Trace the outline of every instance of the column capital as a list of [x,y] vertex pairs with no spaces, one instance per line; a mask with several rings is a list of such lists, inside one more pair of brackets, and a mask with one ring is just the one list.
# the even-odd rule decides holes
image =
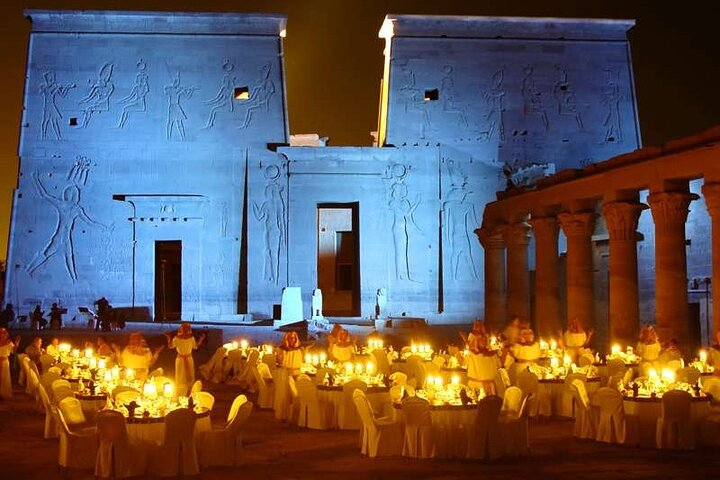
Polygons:
[[647,205],[634,202],[613,201],[604,203],[602,207],[602,214],[606,222],[609,236],[611,240],[635,240],[639,217],[641,212],[649,207]]
[[708,211],[711,216],[720,219],[720,182],[715,182],[709,183],[705,182],[702,187],[702,192],[706,205]]
[[583,236],[590,237],[594,231],[596,212],[585,211],[576,213],[564,212],[559,214],[558,219],[560,226],[561,226],[566,237]]
[[558,219],[554,216],[549,216],[547,217],[535,217],[529,220],[528,222],[531,226],[536,236],[548,236],[552,237],[557,235],[559,230],[559,226]]
[[529,245],[531,237],[530,232],[531,229],[529,224],[525,222],[517,222],[519,223],[507,224],[502,227],[502,234],[504,242],[508,246],[512,245],[517,246],[525,246]]
[[684,225],[687,219],[688,209],[690,202],[699,198],[696,194],[685,192],[658,192],[656,193],[651,193],[648,198],[654,222],[656,226],[671,225]]
[[502,249],[506,247],[503,239],[502,229],[498,227],[489,227],[485,226],[475,229],[474,231],[484,249]]

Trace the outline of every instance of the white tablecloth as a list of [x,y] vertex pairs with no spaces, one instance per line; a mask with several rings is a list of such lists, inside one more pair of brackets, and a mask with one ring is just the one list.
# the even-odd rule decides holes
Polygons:
[[[661,414],[662,407],[660,398],[653,399],[644,398],[640,399],[625,399],[623,403],[624,412],[630,415],[634,415],[638,418],[639,442],[641,447],[652,448],[656,448],[656,423]],[[710,402],[708,397],[702,398],[694,398],[691,404],[691,421],[695,424],[696,434],[696,440],[700,440],[697,434],[697,425],[698,421],[710,412]]]

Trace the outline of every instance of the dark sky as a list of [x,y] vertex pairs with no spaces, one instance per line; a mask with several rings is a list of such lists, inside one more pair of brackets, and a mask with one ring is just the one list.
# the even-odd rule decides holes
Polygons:
[[29,23],[22,15],[23,8],[60,9],[248,12],[286,14],[288,25],[285,46],[286,76],[291,133],[316,133],[330,137],[330,145],[370,145],[369,132],[376,129],[379,83],[382,72],[382,42],[376,35],[386,13],[552,17],[609,18],[635,19],[637,23],[630,36],[641,130],[645,145],[655,145],[720,124],[720,81],[720,43],[717,39],[719,17],[714,11],[712,2],[689,2],[614,0],[597,1],[537,0],[514,0],[510,2],[488,2],[480,0],[387,1],[375,0],[212,0],[196,1],[122,0],[46,0],[42,1],[0,0],[0,43],[4,72],[0,79],[3,94],[0,98],[0,260],[5,258],[12,191],[16,185],[18,132],[21,113]]

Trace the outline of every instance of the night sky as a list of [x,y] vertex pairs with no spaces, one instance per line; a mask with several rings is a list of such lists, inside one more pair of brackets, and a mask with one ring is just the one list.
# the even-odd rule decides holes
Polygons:
[[479,0],[393,1],[365,0],[215,0],[193,1],[125,0],[121,1],[3,0],[0,6],[0,45],[2,49],[4,74],[0,78],[3,93],[0,97],[0,261],[5,258],[12,192],[16,184],[18,164],[17,151],[28,37],[31,23],[22,16],[22,9],[129,10],[236,12],[285,14],[289,18],[285,46],[286,76],[291,133],[315,133],[330,137],[330,145],[371,145],[370,131],[377,129],[378,94],[383,62],[383,41],[376,36],[386,13],[636,19],[637,25],[629,32],[643,144],[658,145],[671,139],[698,132],[720,122],[720,43],[717,39],[718,19],[711,2],[691,2],[608,0],[604,1],[516,0],[509,2],[486,2]]

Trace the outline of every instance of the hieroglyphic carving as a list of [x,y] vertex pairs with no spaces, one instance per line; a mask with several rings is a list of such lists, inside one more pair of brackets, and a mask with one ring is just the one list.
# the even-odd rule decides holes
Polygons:
[[453,68],[451,65],[443,65],[443,76],[441,80],[441,97],[443,100],[443,111],[447,114],[452,114],[458,116],[462,125],[467,127],[468,125],[466,114],[464,108],[456,104],[455,99],[455,92],[453,74],[452,76]]
[[451,159],[445,159],[445,163],[450,181],[450,188],[442,205],[445,235],[448,245],[448,252],[450,259],[450,268],[454,280],[458,280],[461,265],[468,265],[473,278],[478,279],[478,272],[472,252],[472,246],[475,242],[473,235],[474,231],[480,223],[473,203],[467,197],[472,193],[467,187],[467,176],[463,169]]
[[506,91],[503,85],[504,77],[504,69],[500,69],[493,74],[490,89],[485,93],[483,97],[487,107],[487,111],[485,115],[486,124],[486,128],[483,134],[485,139],[490,140],[496,133],[500,142],[505,140],[504,126],[505,98]]
[[549,121],[546,109],[543,104],[541,93],[536,86],[533,76],[533,66],[526,65],[523,69],[524,75],[521,86],[521,92],[523,99],[523,111],[525,115],[539,116],[542,122],[545,131],[547,132],[549,128]]
[[204,128],[208,129],[214,126],[217,113],[222,112],[234,112],[234,92],[236,79],[232,74],[235,67],[231,60],[225,59],[222,66],[224,74],[219,85],[217,95],[204,103],[210,105],[211,109],[208,119]]
[[82,127],[87,128],[94,114],[109,111],[109,102],[115,88],[111,80],[114,66],[110,63],[106,63],[101,68],[95,80],[89,80],[90,85],[87,95],[78,102],[83,111],[83,118]]
[[79,186],[85,186],[88,178],[90,166],[90,161],[85,156],[79,155],[67,175],[67,180]]
[[431,126],[430,118],[426,103],[424,100],[422,91],[416,87],[415,79],[415,75],[413,71],[409,66],[407,61],[398,61],[399,73],[398,78],[399,91],[403,100],[403,109],[406,116],[409,113],[419,113],[422,119],[421,128],[421,133],[420,138],[425,138],[425,133]]
[[622,130],[619,106],[622,98],[619,85],[614,72],[610,69],[605,69],[605,86],[603,92],[602,104],[606,106],[607,111],[602,125],[606,127],[603,140],[605,142],[622,142]]
[[254,111],[263,110],[266,114],[269,110],[269,102],[275,91],[275,85],[270,77],[271,69],[270,63],[266,63],[261,69],[261,73],[260,77],[250,92],[250,97],[246,106],[247,110],[244,119],[239,128],[243,129],[249,127]]
[[40,85],[39,90],[43,97],[43,113],[41,127],[41,139],[47,139],[48,127],[52,130],[57,140],[62,140],[62,132],[60,128],[60,122],[62,115],[57,105],[57,98],[65,98],[71,89],[77,86],[74,84],[61,84],[56,81],[56,74],[52,71],[48,71],[43,74],[44,82]]
[[221,237],[227,237],[229,217],[230,214],[228,204],[227,202],[222,202],[221,215]]
[[62,254],[64,258],[64,264],[66,271],[74,283],[77,279],[72,235],[77,219],[82,220],[90,225],[107,229],[110,228],[90,218],[80,204],[80,195],[81,191],[78,184],[74,179],[83,177],[68,175],[73,177],[64,188],[61,198],[50,194],[40,180],[38,171],[34,171],[32,176],[39,195],[54,207],[58,215],[58,220],[54,231],[45,247],[33,257],[26,267],[30,277],[41,266],[57,254]]
[[286,204],[283,195],[284,187],[280,184],[282,169],[277,165],[267,165],[263,171],[263,175],[266,180],[266,185],[264,191],[264,199],[262,203],[253,202],[253,212],[257,221],[262,222],[265,248],[264,263],[264,276],[267,281],[277,285],[279,281],[280,261],[280,256],[286,237],[285,223],[286,213]]
[[186,87],[181,85],[179,71],[174,78],[171,85],[167,85],[164,90],[168,100],[168,115],[166,125],[166,139],[171,141],[173,129],[176,129],[181,141],[185,141],[185,131],[184,122],[187,118],[181,104],[182,97],[191,98],[194,92],[199,87]]
[[558,73],[559,77],[553,88],[553,94],[557,102],[558,112],[559,115],[574,117],[579,132],[583,130],[583,123],[580,112],[578,108],[575,92],[572,86],[568,80],[568,76],[566,68],[560,65],[556,65],[556,69]]
[[386,178],[390,181],[388,207],[392,214],[392,233],[394,248],[395,269],[396,279],[403,281],[415,281],[412,277],[410,267],[410,243],[412,230],[422,233],[414,218],[414,212],[420,203],[421,199],[418,193],[412,201],[409,197],[408,189],[405,181],[409,173],[410,167],[404,164],[397,163],[390,166]]
[[117,128],[123,128],[125,125],[131,112],[147,112],[146,98],[150,91],[147,72],[147,64],[141,57],[136,64],[138,72],[135,78],[135,82],[130,92],[126,97],[122,98],[119,102],[122,107],[121,114],[118,121]]

